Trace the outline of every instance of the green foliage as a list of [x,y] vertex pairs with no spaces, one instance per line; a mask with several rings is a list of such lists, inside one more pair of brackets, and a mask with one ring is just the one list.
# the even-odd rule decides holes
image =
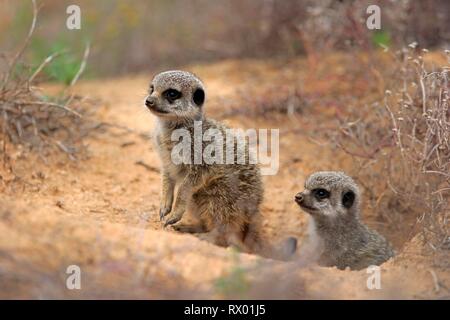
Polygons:
[[57,52],[62,53],[58,56],[42,70],[43,74],[47,76],[49,80],[53,80],[68,85],[72,80],[74,78],[80,67],[81,61],[81,57],[77,57],[70,49],[70,47],[64,39],[58,39],[49,46],[44,41],[39,38],[35,38],[31,45],[31,60],[34,68],[36,68],[50,55]]
[[372,38],[372,42],[376,45],[382,47],[389,47],[391,44],[391,39],[390,34],[386,31],[385,31],[382,30],[374,32]]
[[215,281],[214,285],[217,292],[221,295],[225,297],[236,298],[244,299],[248,293],[249,287],[249,282],[247,278],[246,270],[239,265],[238,256],[235,252],[234,260],[234,264],[232,268],[228,274],[217,279]]
[[53,63],[50,64],[46,70],[46,72],[50,77],[50,78],[67,85],[73,80],[80,66],[80,61],[75,58],[72,54],[68,53],[62,55],[55,59]]
[[[38,23],[25,53],[26,56],[25,60],[31,62],[28,64],[24,64],[19,61],[16,67],[15,74],[28,73],[33,73],[42,63],[46,58],[57,52],[61,53],[48,64],[47,64],[40,74],[44,76],[46,80],[69,84],[72,80],[78,71],[82,61],[84,48],[91,36],[87,27],[81,31],[71,31],[63,28],[60,33],[50,37],[46,32],[38,28],[47,21],[43,17],[38,17]],[[32,12],[30,3],[24,1],[24,4],[19,6],[20,9],[12,20],[11,36],[9,40],[12,47],[18,47],[23,43],[24,39],[29,31],[32,19]],[[19,41],[14,41],[14,39],[22,39]],[[61,24],[65,21],[61,19]]]
[[[52,35],[48,33],[49,28],[44,28],[48,18],[45,16],[46,10],[42,10],[38,16],[37,24],[29,44],[25,52],[25,58],[26,64],[22,61],[18,61],[15,67],[13,76],[18,78],[22,75],[32,74],[43,62],[49,56],[57,52],[61,53],[50,62],[40,73],[40,77],[44,77],[48,81],[54,81],[69,85],[78,71],[82,61],[84,49],[88,39],[92,38],[88,25],[82,31],[70,31],[65,28],[65,15],[60,15],[58,21],[62,28],[60,33]],[[17,50],[23,43],[29,31],[33,17],[33,13],[31,1],[25,1],[17,4],[16,14],[12,18],[7,32],[0,32],[0,43],[5,43],[5,46],[14,48],[10,50]]]

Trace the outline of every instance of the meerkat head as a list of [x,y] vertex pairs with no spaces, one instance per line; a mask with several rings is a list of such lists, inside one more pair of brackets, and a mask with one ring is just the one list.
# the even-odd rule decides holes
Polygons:
[[167,71],[157,74],[153,79],[149,88],[149,94],[145,100],[145,104],[152,113],[161,118],[172,119],[196,119],[201,118],[202,112],[202,107],[205,100],[205,92],[203,83],[194,75],[188,72],[182,71]]
[[341,172],[323,171],[325,172],[317,172],[309,176],[305,183],[305,190],[299,193],[295,196],[295,200],[302,210],[308,213],[315,218],[327,218],[346,217],[348,218],[357,217],[359,209],[360,193],[357,185],[352,178]]

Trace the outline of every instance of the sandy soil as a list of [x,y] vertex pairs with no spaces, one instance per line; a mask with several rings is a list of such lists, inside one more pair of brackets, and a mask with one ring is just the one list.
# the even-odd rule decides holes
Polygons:
[[[82,95],[95,99],[94,112],[99,120],[130,128],[132,132],[116,128],[87,139],[88,151],[80,160],[72,161],[60,154],[52,156],[46,164],[37,154],[17,149],[13,157],[15,171],[21,181],[14,180],[11,174],[1,168],[0,224],[0,298],[295,298],[331,298],[335,299],[374,298],[449,298],[450,280],[447,256],[435,256],[422,244],[419,234],[411,239],[410,226],[390,226],[366,209],[363,219],[372,227],[380,231],[394,243],[399,255],[381,267],[382,290],[369,290],[366,285],[369,274],[364,271],[352,271],[301,265],[297,261],[281,262],[218,247],[189,235],[162,228],[158,218],[159,192],[159,161],[150,140],[143,137],[151,133],[155,120],[144,107],[143,102],[150,75],[97,81],[81,81],[76,89]],[[222,115],[248,91],[252,94],[270,87],[279,74],[288,74],[302,81],[305,74],[293,75],[292,69],[276,63],[242,62],[229,61],[217,64],[190,67],[206,82],[208,95],[207,114],[237,128],[280,128],[280,167],[277,175],[264,177],[265,199],[262,208],[264,236],[267,241],[275,242],[287,236],[296,236],[301,243],[307,228],[307,218],[292,201],[295,193],[301,190],[305,177],[317,169],[351,169],[354,164],[352,159],[332,149],[324,142],[314,138],[321,117],[310,114],[258,118],[235,115],[228,117]],[[67,290],[66,285],[66,270],[69,265],[79,265],[82,273],[82,290]]]

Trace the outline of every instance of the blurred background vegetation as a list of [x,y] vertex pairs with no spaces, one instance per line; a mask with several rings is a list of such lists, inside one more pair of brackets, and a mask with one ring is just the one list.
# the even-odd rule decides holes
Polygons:
[[[423,48],[441,48],[450,42],[450,0],[399,1],[269,0],[230,0],[226,1],[194,0],[102,0],[90,1],[43,0],[38,2],[40,9],[37,27],[26,54],[31,68],[40,64],[44,58],[57,51],[67,51],[44,70],[49,79],[69,83],[77,71],[87,42],[92,45],[86,76],[104,77],[134,72],[153,72],[160,69],[177,67],[185,64],[212,61],[229,58],[284,58],[333,50],[367,50],[379,45],[400,47],[415,41]],[[0,52],[13,52],[25,38],[32,18],[32,6],[29,0],[0,0]],[[371,4],[380,5],[382,12],[382,29],[377,31],[368,30],[364,25],[367,17],[366,8]],[[81,30],[67,30],[66,25],[66,7],[75,3],[81,7]]]

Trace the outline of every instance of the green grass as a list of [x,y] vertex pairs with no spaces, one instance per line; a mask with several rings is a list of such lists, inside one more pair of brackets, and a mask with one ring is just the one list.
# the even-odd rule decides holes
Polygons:
[[249,281],[247,278],[247,272],[244,268],[240,266],[239,260],[239,256],[237,252],[233,252],[233,266],[229,273],[215,280],[214,286],[216,290],[221,296],[231,298],[238,298],[242,299],[246,298],[247,294],[249,290]]
[[385,48],[390,46],[391,44],[391,38],[389,32],[385,31],[377,31],[373,34],[372,38],[372,42],[376,45]]
[[[25,52],[24,63],[19,60],[13,73],[17,76],[31,74],[38,68],[47,57],[57,52],[62,53],[57,56],[41,71],[40,76],[47,81],[52,81],[69,85],[79,70],[83,57],[83,51],[88,39],[90,39],[88,26],[82,32],[66,30],[64,28],[59,34],[54,37],[47,37],[39,28],[35,29],[29,44]],[[20,9],[13,19],[11,25],[12,39],[25,39],[30,27],[32,19],[32,11],[31,4],[27,1],[20,5]],[[18,42],[12,41],[11,46],[16,49],[25,40],[18,40]],[[44,19],[42,16],[38,16],[38,28]],[[91,72],[88,68],[82,76],[86,76],[86,71]]]
[[72,52],[70,46],[65,40],[61,39],[58,40],[49,45],[39,38],[35,37],[33,40],[30,47],[30,52],[33,68],[36,69],[48,56],[57,52],[62,53],[56,57],[44,68],[42,72],[50,81],[54,81],[68,85],[73,79],[79,70],[82,60],[82,56],[79,57]]

